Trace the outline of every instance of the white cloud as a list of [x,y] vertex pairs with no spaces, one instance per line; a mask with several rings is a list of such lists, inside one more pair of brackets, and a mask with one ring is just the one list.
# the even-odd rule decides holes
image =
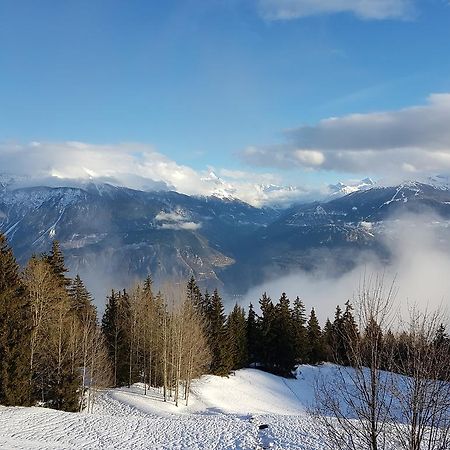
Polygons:
[[200,228],[201,224],[200,223],[188,222],[183,222],[179,223],[165,223],[158,227],[162,229],[179,230],[185,230],[194,231]]
[[325,160],[324,155],[320,151],[310,150],[294,150],[294,157],[302,164],[309,166],[319,166],[323,164]]
[[[181,165],[161,154],[149,145],[137,144],[97,145],[79,142],[32,142],[27,144],[7,143],[0,143],[0,172],[31,177],[30,185],[37,179],[44,180],[47,185],[55,186],[82,179],[87,180],[92,179],[144,190],[173,190],[190,195],[213,195],[238,198],[256,206],[274,203],[284,204],[303,199],[310,199],[318,193],[317,189],[312,191],[306,188],[280,186],[275,183],[281,182],[274,174],[248,172],[219,169],[216,174],[213,168],[201,171],[195,170],[189,166]],[[27,180],[21,180],[21,184],[27,184]]]
[[197,223],[190,221],[188,216],[184,215],[182,211],[174,211],[170,212],[162,211],[156,215],[155,220],[158,222],[163,222],[157,227],[161,229],[182,230],[190,230],[192,231],[201,228],[201,223]]
[[[423,309],[435,310],[450,304],[450,279],[448,275],[450,268],[450,257],[447,237],[449,222],[439,217],[422,215],[404,215],[383,223],[384,231],[382,238],[391,255],[391,261],[386,266],[386,261],[378,259],[373,253],[367,252],[355,254],[354,259],[356,268],[338,277],[329,275],[340,262],[332,257],[313,272],[296,271],[289,274],[272,274],[272,279],[250,290],[245,296],[241,303],[246,306],[251,302],[255,305],[263,292],[267,292],[276,301],[283,291],[292,299],[298,295],[303,299],[308,309],[315,307],[323,324],[327,316],[332,318],[337,304],[343,305],[347,300],[356,297],[363,278],[385,273],[385,289],[395,278],[395,287],[399,290],[395,301],[401,313],[407,315],[408,309],[414,304]],[[361,226],[370,231],[380,225],[362,222]],[[449,313],[447,306],[445,313]]]
[[429,97],[427,104],[394,111],[364,114],[354,114],[342,117],[325,119],[313,126],[302,126],[285,132],[285,142],[278,145],[251,147],[243,151],[243,158],[250,164],[269,167],[289,168],[294,167],[313,170],[321,169],[351,173],[374,174],[385,176],[407,177],[411,175],[428,175],[450,170],[450,94],[434,94]]
[[268,20],[291,20],[316,15],[342,13],[351,13],[363,19],[370,20],[395,19],[404,19],[410,17],[413,9],[412,0],[259,0],[259,6],[261,15]]
[[185,216],[184,216],[178,212],[167,212],[161,211],[156,215],[155,220],[158,221],[180,222],[187,220]]

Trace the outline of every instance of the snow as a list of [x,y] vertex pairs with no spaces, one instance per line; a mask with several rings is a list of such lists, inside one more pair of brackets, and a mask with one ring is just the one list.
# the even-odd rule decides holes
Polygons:
[[[305,368],[296,380],[288,380],[253,369],[241,370],[227,378],[205,376],[194,382],[189,406],[181,405],[177,408],[173,403],[165,403],[158,389],[151,389],[145,396],[142,384],[136,384],[130,388],[110,389],[99,395],[93,413],[67,413],[41,408],[0,407],[0,448],[17,449],[145,449],[250,449],[270,447],[276,449],[320,449],[320,437],[315,433],[311,420],[306,414],[307,404],[311,400],[313,373],[317,370]],[[268,430],[259,430],[258,425],[263,423],[269,425]]]
[[[0,407],[0,448],[15,450],[36,449],[163,449],[280,449],[315,450],[324,448],[325,431],[306,412],[312,406],[314,395],[314,386],[318,376],[331,377],[336,366],[326,364],[320,367],[302,366],[298,369],[297,379],[286,379],[253,369],[243,369],[228,377],[205,376],[193,383],[189,406],[181,405],[177,408],[172,402],[164,402],[159,389],[151,389],[144,396],[144,385],[136,384],[131,387],[105,390],[96,400],[93,413],[68,413],[42,408]],[[268,425],[267,429],[259,430],[261,424]]]

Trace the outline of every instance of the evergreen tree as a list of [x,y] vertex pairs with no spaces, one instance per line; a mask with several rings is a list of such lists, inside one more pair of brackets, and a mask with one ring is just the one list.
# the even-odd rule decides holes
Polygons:
[[449,346],[450,344],[450,338],[447,332],[446,333],[446,328],[444,324],[441,323],[437,329],[436,331],[436,335],[434,341],[434,345],[438,347],[443,346]]
[[225,349],[225,361],[231,360],[231,369],[236,370],[245,367],[248,362],[247,324],[244,309],[236,304],[227,319],[226,325],[227,345]]
[[88,320],[95,322],[96,320],[96,309],[92,302],[94,302],[90,294],[87,290],[84,284],[79,275],[76,276],[71,283],[68,289],[71,306],[71,312],[73,312],[80,321],[84,322]]
[[191,302],[195,309],[201,316],[205,316],[207,312],[205,306],[205,302],[200,289],[199,288],[194,277],[192,276],[189,281],[187,285],[187,300]]
[[150,275],[148,275],[145,280],[143,290],[146,295],[150,298],[153,298],[153,281]]
[[344,363],[349,366],[352,362],[352,354],[357,347],[359,339],[359,333],[357,324],[353,315],[353,307],[349,300],[345,304],[345,310],[343,316],[343,326],[345,339],[344,340],[344,346],[345,350],[344,359]]
[[332,332],[330,336],[328,336],[328,343],[330,347],[332,356],[332,361],[336,363],[341,363],[342,356],[344,352],[343,331],[343,326],[342,311],[341,307],[337,304],[334,319],[332,326]]
[[209,313],[208,311],[209,334],[208,339],[212,356],[211,365],[211,373],[218,375],[227,375],[230,369],[231,363],[229,356],[226,354],[225,339],[225,318],[224,309],[221,297],[216,289],[211,297],[211,305]]
[[31,318],[25,290],[19,275],[19,268],[12,251],[8,246],[5,237],[0,233],[0,404],[9,405],[26,405],[29,400],[30,380],[29,365],[29,348],[31,332]]
[[129,379],[128,350],[129,346],[128,337],[129,305],[128,295],[126,291],[120,292],[116,292],[113,290],[110,296],[107,297],[107,302],[104,315],[102,319],[102,328],[106,341],[111,360],[113,362],[114,380],[116,386],[126,385]]
[[307,353],[307,347],[306,312],[305,307],[303,303],[297,295],[293,305],[292,316],[292,320],[294,332],[294,341],[296,361],[300,364],[306,363]]
[[273,367],[273,356],[275,351],[274,340],[274,330],[273,328],[275,312],[275,308],[271,299],[266,293],[264,293],[259,301],[261,313],[261,315],[258,319],[259,338],[260,337],[258,348],[258,359],[263,366],[268,368]]
[[258,349],[259,335],[259,331],[257,321],[257,317],[252,304],[250,302],[248,315],[247,320],[247,333],[248,353],[249,363],[254,364],[258,362],[257,360],[258,356],[257,353]]
[[348,300],[345,304],[345,310],[343,315],[338,305],[336,312],[334,326],[335,334],[334,339],[335,361],[340,364],[345,365],[351,365],[352,352],[355,350],[359,336],[357,325],[353,315],[353,307]]
[[333,350],[334,346],[334,328],[329,318],[327,318],[323,331],[322,336],[323,334],[324,354],[324,359],[331,362],[335,361],[334,356]]
[[279,301],[274,310],[274,317],[271,331],[273,347],[272,362],[272,367],[269,367],[276,373],[286,376],[290,376],[294,368],[296,360],[295,337],[295,330],[290,309],[290,302],[285,293],[282,293]]
[[309,346],[308,362],[311,364],[317,364],[324,360],[324,350],[323,341],[322,337],[321,330],[314,308],[312,308],[308,321],[307,327],[307,331]]
[[50,253],[47,257],[47,260],[51,267],[54,273],[57,277],[63,287],[68,288],[71,283],[70,279],[65,275],[68,271],[65,265],[65,260],[58,241],[54,239]]

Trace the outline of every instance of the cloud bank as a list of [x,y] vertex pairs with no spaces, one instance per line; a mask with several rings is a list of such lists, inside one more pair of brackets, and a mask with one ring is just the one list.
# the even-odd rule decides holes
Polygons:
[[158,224],[158,228],[162,229],[175,230],[186,230],[193,231],[197,230],[201,227],[201,223],[197,223],[190,221],[188,217],[177,211],[169,212],[162,211],[156,215],[155,219]]
[[[263,292],[267,292],[273,300],[277,300],[282,292],[286,292],[293,301],[297,295],[303,299],[308,311],[314,306],[323,325],[327,317],[333,318],[335,308],[337,304],[343,305],[347,300],[353,301],[364,278],[384,274],[386,289],[393,282],[398,291],[395,301],[397,310],[404,318],[412,306],[417,306],[421,309],[435,310],[440,307],[448,316],[450,295],[450,246],[448,238],[449,222],[436,216],[414,215],[407,215],[395,218],[384,225],[383,235],[385,243],[392,255],[391,262],[387,265],[370,253],[355,254],[355,260],[359,261],[353,270],[339,277],[331,276],[325,268],[312,273],[297,271],[265,283],[250,290],[242,302],[245,307],[251,302],[256,305]],[[338,260],[330,264],[339,264]],[[372,229],[372,224],[365,224]]]
[[215,172],[213,167],[198,171],[188,166],[179,164],[157,151],[149,145],[137,144],[97,145],[80,142],[32,142],[27,144],[0,143],[0,173],[8,173],[25,177],[21,184],[26,184],[26,177],[32,177],[31,184],[37,179],[44,180],[47,185],[56,186],[64,184],[71,180],[95,180],[142,190],[174,190],[189,195],[209,196],[213,195],[229,198],[237,198],[256,206],[271,204],[283,205],[302,200],[310,200],[324,194],[318,189],[284,186],[276,176],[271,174],[220,169]]
[[384,176],[394,176],[400,179],[421,177],[450,170],[450,94],[432,94],[425,105],[407,108],[395,111],[364,114],[353,114],[348,116],[325,119],[312,126],[305,125],[284,132],[285,142],[279,144],[257,147],[249,147],[242,152],[243,159],[250,164],[269,167],[288,168],[294,167],[312,170],[325,170],[352,173],[377,174]]
[[395,19],[405,19],[411,16],[412,8],[412,0],[259,0],[259,6],[261,15],[268,20],[289,20],[324,14],[347,13],[352,13],[361,19],[370,20]]

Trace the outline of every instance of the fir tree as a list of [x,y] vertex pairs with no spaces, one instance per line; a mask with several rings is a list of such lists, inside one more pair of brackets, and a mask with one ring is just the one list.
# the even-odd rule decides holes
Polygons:
[[333,350],[334,346],[334,328],[329,318],[327,318],[322,334],[323,338],[324,350],[324,359],[327,361],[334,361],[334,354]]
[[227,375],[230,369],[230,358],[227,358],[225,344],[225,318],[224,309],[221,297],[216,289],[211,298],[211,307],[208,313],[209,333],[208,339],[212,356],[211,367],[211,373],[218,375]]
[[247,334],[248,352],[249,363],[254,365],[257,361],[257,354],[259,338],[259,331],[257,321],[257,317],[252,304],[250,302],[248,315],[247,320],[247,331],[246,329]]
[[434,345],[438,347],[443,346],[449,346],[450,344],[450,337],[446,331],[446,329],[445,325],[441,323],[438,328],[437,327],[436,334],[434,340]]
[[31,321],[30,312],[24,287],[20,279],[18,266],[12,251],[8,246],[5,237],[0,233],[0,404],[11,405],[27,405],[30,397],[29,348],[31,333]]
[[271,369],[276,373],[286,376],[290,376],[295,365],[296,360],[295,337],[295,330],[290,309],[290,302],[285,293],[282,294],[279,301],[274,310],[274,317],[271,331],[273,347],[272,361],[272,365]]
[[128,331],[129,309],[129,303],[126,291],[120,292],[116,292],[113,290],[110,296],[107,297],[107,302],[104,314],[102,320],[102,328],[110,356],[113,363],[114,377],[114,384],[118,386],[127,384],[129,379],[128,354]]
[[225,349],[225,360],[231,360],[231,369],[236,370],[245,367],[248,362],[248,348],[246,322],[244,309],[236,304],[227,319],[226,325],[227,345]]
[[68,289],[71,307],[71,312],[73,312],[79,320],[83,322],[88,321],[96,322],[96,310],[92,302],[92,298],[90,294],[87,290],[84,284],[79,275],[76,276],[71,283]]
[[324,354],[324,349],[322,337],[321,330],[314,308],[312,308],[308,321],[307,327],[307,331],[309,346],[308,362],[311,364],[317,364],[323,360]]
[[61,250],[59,242],[55,240],[52,245],[52,248],[49,255],[47,256],[47,260],[55,274],[63,287],[67,288],[70,286],[71,280],[65,275],[68,271],[65,265],[65,262],[63,254]]
[[296,361],[300,364],[306,363],[307,353],[307,347],[306,312],[305,307],[303,303],[297,295],[293,305],[292,316],[292,320],[294,332],[294,340]]
[[205,303],[201,291],[198,286],[194,277],[192,276],[189,281],[187,285],[187,300],[191,302],[195,309],[201,316],[205,316],[207,312],[205,307]]
[[153,298],[153,281],[150,275],[148,275],[145,280],[143,290],[145,294],[151,298]]
[[342,354],[340,355],[341,363],[345,365],[351,365],[352,361],[352,355],[358,343],[359,337],[358,328],[352,312],[353,308],[349,300],[345,304],[345,310],[342,316],[341,333],[342,342],[343,346],[342,350]]
[[275,312],[275,308],[271,299],[266,293],[264,293],[259,301],[261,313],[261,315],[258,319],[258,326],[260,333],[259,337],[260,337],[258,348],[258,355],[260,362],[263,366],[268,368],[273,366],[274,344],[274,332],[273,328]]

